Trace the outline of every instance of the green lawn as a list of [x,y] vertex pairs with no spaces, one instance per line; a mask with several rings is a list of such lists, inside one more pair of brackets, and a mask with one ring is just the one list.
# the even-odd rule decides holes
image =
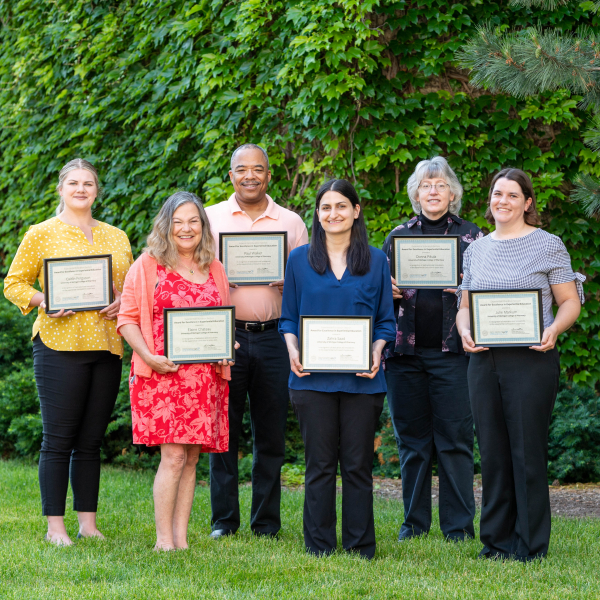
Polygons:
[[[284,491],[282,510],[283,528],[281,540],[253,539],[248,526],[250,488],[241,488],[242,509],[245,523],[235,538],[215,542],[206,537],[210,531],[209,489],[198,487],[190,527],[190,550],[158,554],[152,551],[154,532],[151,489],[153,474],[105,468],[102,476],[100,526],[108,541],[80,540],[72,547],[56,547],[42,541],[45,529],[40,509],[36,467],[15,462],[0,461],[0,599],[92,598],[129,599],[248,598],[458,598],[463,599],[528,598],[600,598],[600,578],[598,574],[600,520],[554,519],[550,556],[545,561],[528,565],[477,560],[480,544],[477,540],[459,544],[445,543],[435,523],[430,537],[398,545],[395,538],[402,519],[402,506],[396,501],[376,500],[375,508],[378,544],[377,558],[370,562],[341,553],[320,560],[304,553],[301,522],[303,494]],[[74,535],[77,529],[75,513],[67,510],[68,531]]]

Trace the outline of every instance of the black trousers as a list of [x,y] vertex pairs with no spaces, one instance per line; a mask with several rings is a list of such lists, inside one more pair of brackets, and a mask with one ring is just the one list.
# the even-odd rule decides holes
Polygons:
[[470,396],[481,455],[483,494],[480,530],[480,538],[484,546],[482,555],[529,560],[545,556],[548,551],[551,527],[550,503],[547,476],[548,434],[551,415],[557,394],[560,369],[559,356],[556,348],[543,354],[527,348],[497,348],[472,355],[468,371]]
[[432,478],[432,459],[434,446],[437,453],[439,480],[439,513],[441,531],[447,539],[462,540],[465,536],[474,537],[473,521],[475,512],[473,488],[473,421],[469,400],[467,380],[468,360],[465,356],[436,349],[416,347],[414,356],[404,355],[385,360],[389,406],[400,455],[404,511],[404,520],[399,533],[400,540],[430,531],[432,512],[431,486]]
[[299,422],[305,448],[306,471],[305,476],[305,495],[303,520],[305,545],[309,552],[319,555],[332,553],[337,548],[336,523],[336,482],[337,466],[339,460],[342,482],[342,543],[345,550],[357,552],[367,558],[373,558],[376,549],[373,507],[373,484],[372,471],[375,429],[383,407],[384,394],[356,394],[341,392],[330,393],[290,389],[290,397]]
[[43,438],[39,462],[39,477],[43,516],[64,516],[69,475],[73,492],[73,510],[85,512],[97,512],[100,475],[100,447],[114,407],[120,384],[122,361],[118,356],[106,351],[56,351],[45,346],[38,334],[33,343],[34,370],[40,403],[43,428]]
[[240,525],[240,515],[238,495],[238,450],[246,397],[249,401],[253,443],[251,528],[255,533],[275,535],[281,528],[280,509],[281,491],[280,474],[285,456],[285,431],[289,399],[288,382],[290,369],[287,348],[276,328],[262,332],[249,332],[240,329],[236,329],[236,339],[240,345],[231,374],[232,378],[229,385],[229,416],[230,436],[228,452],[210,454],[210,483],[213,530],[223,528],[237,531]]

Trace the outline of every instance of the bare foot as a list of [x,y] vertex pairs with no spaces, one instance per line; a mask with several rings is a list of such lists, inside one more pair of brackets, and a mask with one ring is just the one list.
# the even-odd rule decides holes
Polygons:
[[158,541],[154,547],[154,551],[158,552],[165,551],[172,551],[177,549],[171,544],[164,543],[158,544]]
[[95,537],[104,540],[106,539],[104,535],[96,528],[92,530],[81,527],[78,534],[78,538],[84,538]]
[[52,534],[49,530],[44,539],[49,542],[54,544],[58,546],[69,546],[74,544],[66,532],[52,532]]
[[189,546],[186,541],[185,544],[176,544],[176,546],[175,546],[177,550],[182,550],[189,549]]

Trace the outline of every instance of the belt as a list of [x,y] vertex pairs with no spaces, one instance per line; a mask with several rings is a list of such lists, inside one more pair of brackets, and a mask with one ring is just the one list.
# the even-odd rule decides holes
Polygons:
[[242,328],[246,331],[251,332],[259,332],[268,330],[273,329],[277,327],[280,319],[274,319],[269,321],[261,322],[254,322],[244,321],[236,319],[235,322],[236,327]]

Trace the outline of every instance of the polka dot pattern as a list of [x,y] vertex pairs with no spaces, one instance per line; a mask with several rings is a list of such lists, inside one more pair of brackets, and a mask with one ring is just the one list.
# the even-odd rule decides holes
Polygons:
[[[89,243],[84,233],[79,227],[66,224],[56,217],[30,227],[19,247],[4,283],[4,293],[6,298],[20,308],[22,314],[27,314],[34,308],[29,306],[30,299],[38,292],[33,286],[37,278],[44,291],[43,259],[50,258],[111,254],[113,281],[118,290],[122,291],[125,277],[133,261],[130,243],[125,233],[116,227],[100,222],[93,229],[93,245]],[[105,320],[99,311],[83,311],[67,317],[49,318],[42,308],[38,308],[38,315],[33,327],[32,339],[39,333],[44,344],[53,350],[72,351],[107,350],[119,356],[123,356],[123,341],[116,331],[117,320]]]

